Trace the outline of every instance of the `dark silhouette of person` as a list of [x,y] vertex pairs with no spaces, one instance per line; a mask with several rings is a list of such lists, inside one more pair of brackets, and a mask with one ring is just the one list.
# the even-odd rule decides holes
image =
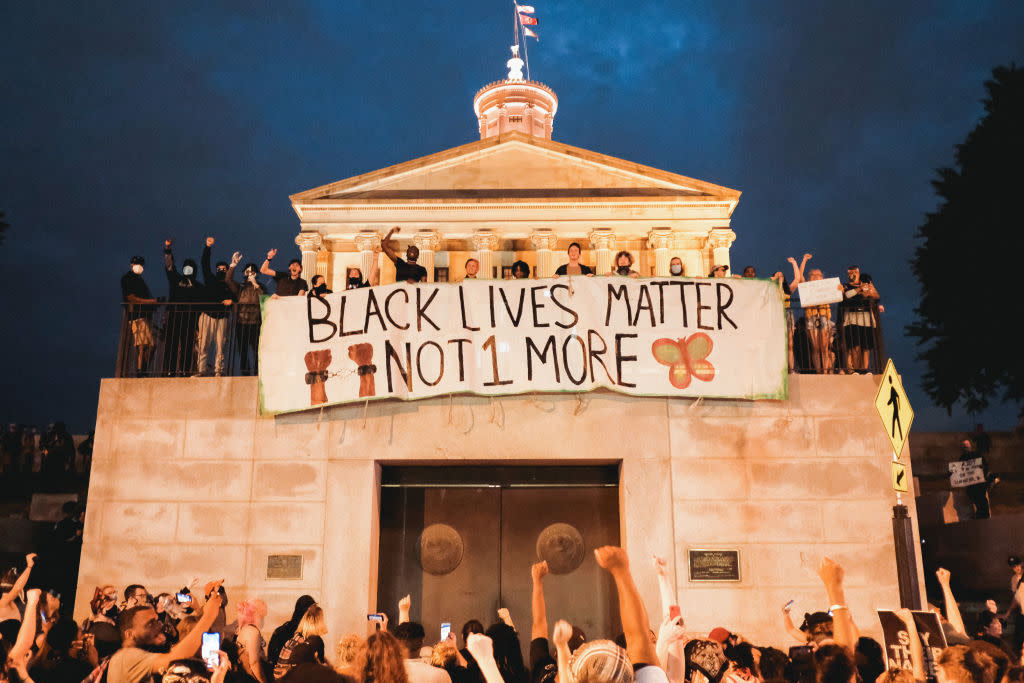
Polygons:
[[887,405],[893,405],[893,410],[891,428],[891,433],[894,438],[896,435],[896,429],[899,425],[901,439],[903,438],[902,429],[899,416],[899,396],[894,386],[892,386],[893,382],[892,377],[889,378],[890,388],[890,396]]

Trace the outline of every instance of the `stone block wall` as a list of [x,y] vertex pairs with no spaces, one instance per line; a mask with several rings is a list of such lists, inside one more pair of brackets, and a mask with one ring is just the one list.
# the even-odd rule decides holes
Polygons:
[[[86,616],[93,585],[141,582],[154,591],[171,591],[191,579],[225,578],[230,601],[256,595],[269,603],[268,631],[289,617],[296,596],[307,592],[319,599],[330,619],[331,637],[366,629],[365,613],[375,611],[380,464],[620,463],[620,532],[655,626],[659,618],[657,585],[650,558],[654,553],[670,557],[687,626],[696,634],[720,625],[744,633],[755,642],[787,646],[779,608],[792,598],[799,612],[828,608],[813,567],[826,554],[846,567],[849,603],[862,630],[878,634],[874,608],[898,605],[891,525],[890,450],[873,405],[877,378],[792,376],[790,400],[751,402],[627,397],[606,392],[489,398],[472,396],[350,405],[271,418],[257,416],[258,386],[256,378],[109,379],[102,382],[76,617]],[[739,583],[689,583],[685,566],[688,548],[739,548],[742,577]],[[266,579],[268,554],[301,554],[302,579]]]

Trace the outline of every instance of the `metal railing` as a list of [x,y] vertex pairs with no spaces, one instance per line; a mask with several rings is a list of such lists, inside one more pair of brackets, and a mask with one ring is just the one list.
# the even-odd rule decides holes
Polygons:
[[790,346],[790,372],[810,374],[881,374],[884,370],[886,359],[878,301],[870,301],[857,310],[840,309],[837,305],[787,309],[787,323]]
[[259,307],[255,304],[234,304],[227,308],[219,304],[161,303],[157,304],[122,304],[122,319],[116,371],[116,377],[161,377],[240,376],[257,374],[257,356],[260,325]]

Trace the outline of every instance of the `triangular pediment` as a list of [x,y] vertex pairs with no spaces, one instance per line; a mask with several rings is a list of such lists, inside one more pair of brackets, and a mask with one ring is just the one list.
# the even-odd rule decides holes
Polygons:
[[319,201],[340,202],[445,201],[499,199],[545,200],[581,197],[614,199],[635,197],[723,201],[735,202],[740,195],[738,191],[584,149],[518,133],[511,133],[482,140],[296,194],[291,197],[293,204],[306,204]]

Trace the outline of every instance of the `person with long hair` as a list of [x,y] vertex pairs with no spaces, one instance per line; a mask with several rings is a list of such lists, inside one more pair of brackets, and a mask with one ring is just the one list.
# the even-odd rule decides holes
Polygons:
[[355,666],[357,677],[357,683],[409,683],[404,660],[406,651],[398,640],[387,631],[380,631],[370,636],[356,659]]
[[494,623],[487,629],[486,634],[493,642],[493,656],[505,683],[527,683],[529,676],[524,663],[518,636],[514,628],[504,623]]
[[278,680],[284,677],[296,664],[308,661],[310,657],[317,663],[323,664],[325,659],[323,635],[327,633],[327,628],[322,608],[316,604],[312,604],[300,620],[295,633],[287,642],[282,649],[274,669],[274,679]]
[[300,621],[308,608],[316,602],[312,596],[304,594],[297,599],[290,619],[273,631],[267,650],[268,662],[275,664],[284,645],[294,634]]

